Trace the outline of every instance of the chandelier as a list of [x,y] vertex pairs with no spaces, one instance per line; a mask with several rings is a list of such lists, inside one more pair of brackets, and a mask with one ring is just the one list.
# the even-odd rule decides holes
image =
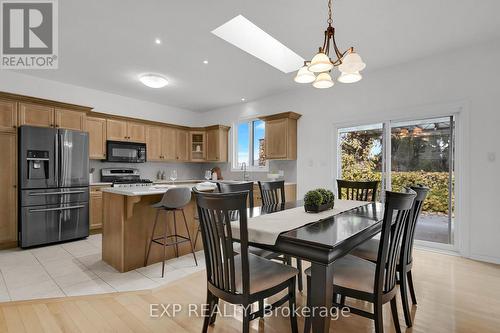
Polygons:
[[319,48],[319,52],[313,57],[311,61],[305,61],[304,66],[299,69],[294,79],[296,83],[311,83],[316,88],[329,88],[333,86],[334,82],[330,73],[336,66],[341,73],[337,80],[342,83],[352,83],[357,82],[363,78],[360,73],[366,66],[359,55],[355,52],[353,46],[343,52],[339,51],[335,39],[335,29],[332,25],[333,21],[332,16],[332,0],[328,0],[328,26],[324,33],[324,41],[323,46]]

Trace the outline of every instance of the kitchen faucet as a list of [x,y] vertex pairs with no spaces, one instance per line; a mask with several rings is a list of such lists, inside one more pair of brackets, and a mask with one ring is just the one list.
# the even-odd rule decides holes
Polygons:
[[246,162],[243,162],[241,165],[241,170],[243,170],[243,180],[245,181],[249,180],[248,174],[247,171],[247,167]]

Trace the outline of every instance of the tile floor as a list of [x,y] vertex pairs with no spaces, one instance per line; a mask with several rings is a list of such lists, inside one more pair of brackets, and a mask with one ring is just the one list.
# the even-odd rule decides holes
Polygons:
[[192,255],[187,255],[167,261],[165,277],[161,279],[161,263],[155,264],[124,273],[120,273],[101,260],[101,234],[90,235],[87,239],[67,243],[26,250],[14,249],[0,251],[0,302],[15,300],[19,300],[95,294],[119,291],[128,291],[154,288],[171,282],[205,268],[205,264],[202,251],[197,252],[198,266],[195,266]]

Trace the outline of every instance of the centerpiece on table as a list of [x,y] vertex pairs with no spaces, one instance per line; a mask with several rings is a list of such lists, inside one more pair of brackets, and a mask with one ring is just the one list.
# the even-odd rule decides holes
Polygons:
[[309,191],[305,194],[304,199],[304,207],[306,212],[318,213],[329,209],[333,209],[334,205],[334,200],[335,198],[333,192],[329,190],[322,188],[317,189]]

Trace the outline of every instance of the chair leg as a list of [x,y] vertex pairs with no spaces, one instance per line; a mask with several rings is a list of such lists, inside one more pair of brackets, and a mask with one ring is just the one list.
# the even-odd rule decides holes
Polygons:
[[192,253],[193,255],[196,266],[198,266],[194,248],[192,240],[190,234],[187,222],[185,215],[185,213],[183,209],[181,209],[187,234],[190,244]]
[[412,300],[412,302],[415,306],[417,303],[417,301],[414,286],[413,281],[412,274],[411,270],[407,272],[408,287],[409,287],[410,293]]
[[340,300],[340,304],[342,307],[345,306],[346,296],[342,295],[341,294]]
[[373,302],[374,312],[374,316],[375,332],[378,333],[383,333],[383,314],[382,303],[376,302],[374,304]]
[[153,241],[155,231],[160,211],[158,208],[157,212],[153,227],[152,231],[151,236],[146,254],[145,260],[144,263],[144,267],[147,266],[147,262],[149,257],[150,252]]
[[243,315],[243,323],[242,333],[249,333],[250,329],[250,317],[249,319],[250,313],[249,312],[250,307],[249,306],[245,306],[244,308]]
[[213,324],[215,321],[216,314],[217,312],[213,310],[215,306],[218,302],[218,300],[208,289],[207,292],[207,298],[206,302],[207,306],[207,310],[204,314],[204,321],[203,325],[202,332],[205,333],[208,331],[208,326]]
[[303,281],[302,266],[302,262],[301,260],[297,258],[297,268],[299,271],[297,282],[298,282],[298,289],[301,293],[303,290]]
[[[307,294],[306,299],[306,305],[308,309],[310,310],[311,302],[311,280],[310,276],[307,276],[306,279]],[[305,317],[304,324],[304,333],[309,333],[311,330],[312,326],[312,322],[310,316],[310,311],[309,311],[309,315]]]
[[164,244],[163,249],[162,268],[162,279],[164,276],[165,267],[166,255],[167,248],[168,232],[168,226],[167,228],[168,222],[168,213],[166,213],[165,229],[164,234]]
[[408,289],[407,280],[405,274],[400,273],[399,276],[403,278],[400,278],[400,289],[402,301],[402,305],[405,319],[406,326],[409,327],[407,328],[412,327],[412,320],[408,302]]
[[391,310],[396,333],[401,333],[401,329],[399,321],[398,313],[397,308],[397,303],[396,296],[392,298],[390,302],[391,306]]
[[[176,243],[178,239],[177,236],[178,235],[177,231],[176,214],[176,210],[171,211],[173,212],[174,226],[174,234],[175,241]],[[179,255],[178,249],[178,245],[179,244],[175,243],[175,254],[177,258]]]
[[293,278],[288,287],[289,299],[290,317],[292,333],[298,333],[298,329],[296,313],[295,314],[296,304],[296,290],[295,292],[296,285],[295,278]]
[[196,247],[198,238],[201,232],[200,226],[198,226],[195,237],[194,244],[195,249]]

